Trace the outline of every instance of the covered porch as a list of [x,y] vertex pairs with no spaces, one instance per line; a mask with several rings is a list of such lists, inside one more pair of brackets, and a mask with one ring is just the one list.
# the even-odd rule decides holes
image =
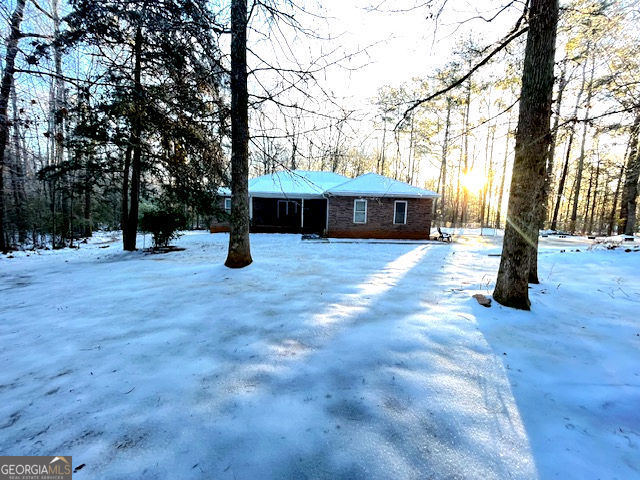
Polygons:
[[258,233],[311,233],[324,234],[326,230],[327,214],[327,198],[282,198],[258,197],[250,196],[250,203],[251,231]]

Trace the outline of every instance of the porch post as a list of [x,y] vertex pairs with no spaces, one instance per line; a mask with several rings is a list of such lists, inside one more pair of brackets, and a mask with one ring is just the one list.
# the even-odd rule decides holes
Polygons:
[[253,217],[253,197],[249,196],[249,215],[251,221]]
[[305,228],[304,227],[304,198],[302,198],[301,201],[301,229]]

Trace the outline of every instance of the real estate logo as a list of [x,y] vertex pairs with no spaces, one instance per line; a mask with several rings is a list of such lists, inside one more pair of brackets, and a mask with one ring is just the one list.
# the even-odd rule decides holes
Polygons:
[[72,456],[4,456],[0,458],[0,480],[68,480],[72,479]]

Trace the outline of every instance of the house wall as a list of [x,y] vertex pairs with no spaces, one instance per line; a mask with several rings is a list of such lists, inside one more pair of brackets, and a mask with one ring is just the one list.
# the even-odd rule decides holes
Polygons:
[[[431,227],[433,199],[429,198],[405,198],[397,197],[393,198],[385,197],[381,198],[369,197],[329,197],[328,232],[328,237],[349,238],[414,239],[428,239]],[[354,201],[357,198],[367,199],[367,222],[363,224],[353,223],[354,211]],[[394,224],[394,204],[395,200],[407,200],[407,224]]]
[[[213,233],[225,232],[229,232],[230,228],[228,220],[217,219],[215,216],[211,221],[210,228],[210,232]],[[229,197],[219,197],[217,204],[218,208],[222,211],[224,211],[224,204],[225,198],[231,198]]]

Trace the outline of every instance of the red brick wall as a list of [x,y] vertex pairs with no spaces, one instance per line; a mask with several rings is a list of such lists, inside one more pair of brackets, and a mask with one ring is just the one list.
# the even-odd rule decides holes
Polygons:
[[[328,237],[360,238],[384,238],[407,239],[428,239],[431,227],[432,211],[432,198],[400,198],[346,197],[330,197],[329,206]],[[367,222],[363,224],[357,224],[353,222],[354,208],[354,202],[355,198],[363,198],[367,200]],[[407,200],[407,224],[394,224],[394,200]]]

